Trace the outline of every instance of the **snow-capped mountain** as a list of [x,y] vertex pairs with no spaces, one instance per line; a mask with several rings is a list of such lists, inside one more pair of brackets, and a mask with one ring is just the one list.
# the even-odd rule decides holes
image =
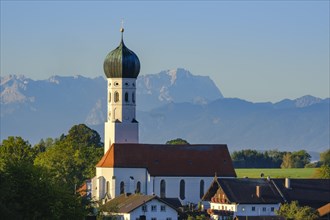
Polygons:
[[[220,91],[209,77],[192,75],[189,71],[181,69],[163,71],[159,73],[139,76],[137,82],[137,119],[140,123],[140,140],[144,143],[164,143],[168,140],[180,137],[186,139],[191,143],[227,143],[231,150],[243,148],[291,150],[300,149],[319,151],[329,148],[329,98],[323,99],[307,95],[294,100],[285,99],[277,103],[254,103],[239,99],[223,98]],[[80,76],[66,77],[54,76],[44,80],[33,80],[20,75],[1,76],[1,131],[1,140],[11,136],[21,136],[32,143],[36,143],[42,138],[57,137],[66,132],[75,124],[84,123],[97,130],[102,137],[106,112],[106,81],[104,77],[90,78]]]

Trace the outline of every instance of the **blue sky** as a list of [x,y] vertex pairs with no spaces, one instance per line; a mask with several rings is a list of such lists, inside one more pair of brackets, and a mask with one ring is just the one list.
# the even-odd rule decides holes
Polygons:
[[119,44],[121,19],[124,18],[125,36],[125,44],[139,56],[141,63],[141,74],[157,73],[163,70],[182,67],[197,75],[207,75],[212,78],[226,97],[236,97],[256,102],[267,101],[275,102],[285,98],[293,99],[308,94],[324,98],[329,96],[329,1],[165,1],[159,2],[141,1],[1,1],[1,75],[22,74],[33,79],[46,79],[52,75],[81,75],[89,77],[103,76],[103,61],[106,55]]

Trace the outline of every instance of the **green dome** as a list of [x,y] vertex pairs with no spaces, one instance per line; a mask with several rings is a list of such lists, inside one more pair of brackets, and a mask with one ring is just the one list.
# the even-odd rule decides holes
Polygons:
[[127,48],[124,43],[122,38],[119,46],[114,50],[109,53],[106,57],[104,63],[104,71],[107,78],[137,78],[138,75],[140,71],[140,62],[136,54],[132,51]]

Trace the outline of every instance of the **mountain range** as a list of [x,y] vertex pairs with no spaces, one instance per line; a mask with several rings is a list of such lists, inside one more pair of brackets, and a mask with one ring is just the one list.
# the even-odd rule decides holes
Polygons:
[[[137,117],[140,128],[140,143],[164,143],[168,140],[180,137],[191,143],[227,143],[231,151],[246,148],[251,148],[261,150],[271,149],[288,150],[298,150],[302,149],[319,152],[329,148],[329,98],[323,99],[307,95],[294,100],[286,99],[276,103],[255,103],[237,98],[224,98],[221,92],[210,78],[206,76],[197,76],[184,69],[165,70],[159,73],[139,76],[137,80]],[[103,129],[106,112],[106,81],[104,77],[90,78],[79,76],[68,77],[54,76],[44,80],[33,80],[21,75],[8,75],[1,78],[1,140],[11,136],[20,136],[32,143],[37,143],[41,138],[58,137],[69,130],[75,124],[84,123],[96,130],[103,138]]]

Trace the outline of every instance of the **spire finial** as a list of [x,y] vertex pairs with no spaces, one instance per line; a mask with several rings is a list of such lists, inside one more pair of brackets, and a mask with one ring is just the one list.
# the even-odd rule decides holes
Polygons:
[[121,19],[121,26],[120,30],[121,34],[121,41],[123,41],[123,34],[124,30],[123,26],[124,22],[124,19]]

